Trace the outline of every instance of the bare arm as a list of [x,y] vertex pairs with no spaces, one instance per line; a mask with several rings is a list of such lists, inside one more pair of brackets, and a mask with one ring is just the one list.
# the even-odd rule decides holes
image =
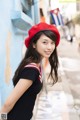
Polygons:
[[33,81],[24,79],[20,79],[19,81],[13,90],[8,98],[4,104],[4,105],[1,110],[0,113],[8,113],[10,110],[11,112],[11,110],[14,106],[15,104],[24,93],[28,88],[32,85]]

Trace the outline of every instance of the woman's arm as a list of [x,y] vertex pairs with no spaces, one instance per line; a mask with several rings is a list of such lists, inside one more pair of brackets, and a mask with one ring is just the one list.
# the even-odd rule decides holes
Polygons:
[[14,106],[15,104],[24,93],[28,88],[32,85],[33,81],[24,79],[20,79],[18,83],[16,85],[8,98],[4,104],[0,112],[1,113],[8,113],[10,110],[11,112],[11,110]]

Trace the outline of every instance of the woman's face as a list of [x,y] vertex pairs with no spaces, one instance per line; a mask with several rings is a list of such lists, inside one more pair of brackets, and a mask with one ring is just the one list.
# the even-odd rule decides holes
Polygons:
[[49,58],[50,56],[53,52],[55,48],[55,44],[54,41],[53,41],[49,38],[43,34],[42,36],[41,34],[41,36],[38,40],[36,44],[33,45],[33,47],[37,50],[39,54],[43,57]]

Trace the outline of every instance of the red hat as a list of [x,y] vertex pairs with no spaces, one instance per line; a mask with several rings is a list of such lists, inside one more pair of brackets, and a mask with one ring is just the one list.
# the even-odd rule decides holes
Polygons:
[[58,29],[53,25],[48,24],[43,22],[40,23],[35,25],[28,31],[29,36],[25,39],[25,44],[28,49],[28,47],[32,38],[33,37],[39,32],[45,30],[51,30],[54,34],[55,32],[56,37],[57,35],[56,46],[58,46],[60,39],[60,35]]

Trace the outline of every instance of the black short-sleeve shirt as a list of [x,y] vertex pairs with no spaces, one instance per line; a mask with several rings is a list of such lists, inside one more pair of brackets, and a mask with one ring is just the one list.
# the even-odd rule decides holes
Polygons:
[[33,84],[29,87],[28,91],[27,89],[26,91],[17,102],[13,108],[8,114],[8,119],[6,120],[30,120],[32,116],[32,113],[34,106],[37,94],[39,93],[42,87],[42,83],[39,76],[40,76],[40,74],[39,70],[34,67],[25,67],[19,75],[18,78],[18,80],[22,78],[29,80],[32,80],[33,82]]

